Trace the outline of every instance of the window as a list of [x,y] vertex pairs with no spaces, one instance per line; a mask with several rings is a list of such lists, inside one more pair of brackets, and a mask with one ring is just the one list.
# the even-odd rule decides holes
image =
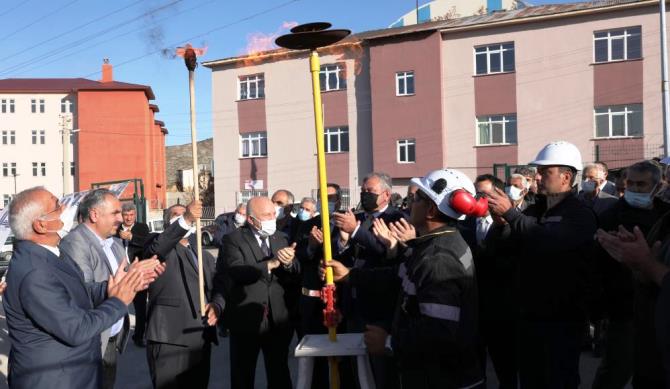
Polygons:
[[0,112],[3,113],[15,113],[15,100],[13,99],[1,99],[0,102]]
[[39,163],[37,162],[33,162],[32,165],[32,170],[33,176],[46,176],[46,163],[44,162]]
[[240,135],[241,145],[240,144],[241,151],[241,155],[243,158],[252,157],[258,157],[267,156],[267,140],[265,132],[259,132],[255,133],[242,134]]
[[477,145],[483,145],[506,144],[515,144],[517,141],[517,125],[516,114],[508,114],[504,115],[498,115],[477,117]]
[[416,143],[414,139],[403,139],[397,141],[397,159],[398,163],[412,163],[416,162]]
[[642,104],[596,107],[594,110],[594,117],[596,138],[622,137],[637,136],[642,136],[643,130]]
[[16,173],[16,165],[15,161],[10,163],[4,163],[2,164],[2,168],[3,176],[6,177],[18,175]]
[[32,144],[45,144],[45,130],[32,130],[31,132],[31,136]]
[[414,71],[405,71],[396,73],[396,96],[402,96],[415,95]]
[[[75,165],[74,162],[70,162],[70,175],[73,176],[74,176]],[[63,164],[61,161],[61,174],[64,174],[63,169]]]
[[2,144],[5,145],[14,145],[15,143],[15,131],[13,130],[10,131],[4,130],[2,132]]
[[31,99],[31,112],[34,113],[44,113],[45,111],[45,100],[43,99]]
[[259,75],[245,76],[240,78],[238,82],[239,98],[240,100],[255,99],[260,99],[265,97],[264,90],[264,74],[257,74]]
[[475,75],[492,74],[506,72],[511,72],[515,70],[515,61],[514,42],[510,43],[506,43],[475,47]]
[[320,84],[322,92],[327,91],[337,90],[341,90],[346,89],[346,76],[345,69],[346,69],[344,64],[331,64],[329,65],[322,65],[320,72]]
[[251,198],[261,196],[267,197],[268,196],[268,192],[264,190],[243,190],[237,193],[237,198],[236,203],[244,203],[246,204]]
[[349,152],[349,148],[348,127],[344,126],[345,127],[326,128],[324,131],[325,152],[328,153]]
[[3,208],[8,206],[10,203],[12,199],[12,196],[8,194],[4,194],[3,197]]
[[594,59],[596,63],[634,59],[638,59],[642,57],[641,48],[641,27],[633,27],[606,31],[594,32]]
[[63,98],[61,101],[61,113],[72,113],[73,109],[72,108],[73,105],[72,101],[68,98]]

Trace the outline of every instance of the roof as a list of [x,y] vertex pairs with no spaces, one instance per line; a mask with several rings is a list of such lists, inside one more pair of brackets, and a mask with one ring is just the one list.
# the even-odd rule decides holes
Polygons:
[[158,105],[154,104],[149,104],[149,108],[154,112],[160,112]]
[[[422,23],[403,27],[381,29],[362,32],[351,35],[336,45],[371,41],[378,39],[418,33],[425,33],[439,31],[445,33],[467,29],[476,29],[494,27],[500,24],[515,23],[528,23],[543,19],[576,16],[582,14],[614,11],[620,9],[636,8],[645,6],[658,5],[658,0],[597,0],[588,2],[557,4],[551,4],[535,6],[528,6],[515,10],[494,12],[490,14],[480,15]],[[247,59],[251,55],[245,55],[203,62],[203,66],[212,67],[233,63]],[[270,57],[276,54],[286,52],[286,49],[276,49],[253,54],[253,57]],[[293,53],[299,53],[304,51],[293,51]]]
[[115,81],[105,82],[96,81],[83,78],[9,78],[0,80],[0,93],[50,93],[63,92],[67,93],[81,91],[96,90],[105,91],[140,90],[144,91],[150,101],[156,99],[150,86]]
[[160,127],[164,127],[165,125],[165,123],[163,121],[159,120],[154,120],[154,124],[159,126]]

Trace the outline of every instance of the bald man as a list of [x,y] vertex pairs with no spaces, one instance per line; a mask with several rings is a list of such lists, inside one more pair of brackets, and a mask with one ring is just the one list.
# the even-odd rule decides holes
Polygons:
[[215,279],[215,287],[225,291],[226,305],[224,319],[230,330],[231,387],[238,389],[253,389],[256,363],[260,349],[262,350],[266,369],[267,381],[272,388],[291,389],[292,385],[287,362],[289,345],[292,335],[292,329],[286,304],[284,285],[295,281],[299,274],[299,262],[294,260],[295,254],[295,244],[289,246],[287,235],[277,230],[276,209],[272,201],[266,197],[254,197],[247,203],[247,224],[224,237],[217,261],[217,273]]

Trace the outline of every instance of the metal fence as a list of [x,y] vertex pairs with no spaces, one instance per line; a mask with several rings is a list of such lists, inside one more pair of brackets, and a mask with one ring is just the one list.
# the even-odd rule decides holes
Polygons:
[[664,157],[663,143],[659,144],[643,143],[641,139],[640,142],[636,144],[622,142],[613,144],[594,144],[592,152],[592,160],[595,162],[605,162],[610,170],[619,170],[640,161]]

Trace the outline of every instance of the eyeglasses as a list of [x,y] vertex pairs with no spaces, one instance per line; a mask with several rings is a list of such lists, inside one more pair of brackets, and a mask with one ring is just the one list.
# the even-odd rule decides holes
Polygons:
[[56,208],[53,210],[39,217],[39,219],[45,219],[46,217],[47,216],[51,214],[60,211],[63,207],[63,203],[62,205],[58,199],[56,202]]

